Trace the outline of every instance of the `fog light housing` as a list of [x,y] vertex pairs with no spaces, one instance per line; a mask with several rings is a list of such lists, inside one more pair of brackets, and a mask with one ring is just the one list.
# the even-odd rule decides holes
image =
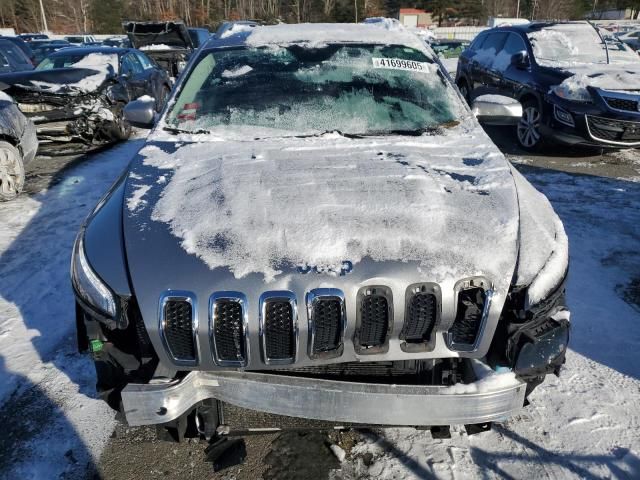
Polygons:
[[573,117],[570,113],[554,104],[554,116],[557,121],[568,126],[575,127],[575,123]]
[[570,325],[568,321],[549,319],[547,321],[534,327],[519,332],[516,336],[512,337],[512,362],[514,372],[519,376],[537,376],[558,371],[559,367],[563,364],[569,340]]

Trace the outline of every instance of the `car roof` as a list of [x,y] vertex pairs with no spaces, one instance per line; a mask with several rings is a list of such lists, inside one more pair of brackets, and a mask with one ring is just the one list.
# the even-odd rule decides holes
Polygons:
[[17,46],[16,44],[4,38],[0,37],[0,45],[8,46],[12,47],[12,48]]
[[558,21],[537,21],[527,24],[496,26],[492,30],[499,31],[515,31],[527,34],[526,33],[538,31],[557,25],[576,25],[593,26],[585,21],[568,21],[564,22]]
[[59,56],[71,54],[107,53],[122,55],[133,49],[131,49],[118,47],[100,46],[94,47],[67,47],[57,51],[50,56]]
[[205,44],[205,48],[212,48],[242,46],[250,46],[255,47],[275,45],[287,45],[298,44],[310,46],[320,46],[329,43],[341,43],[387,45],[393,44],[404,45],[421,50],[426,50],[424,44],[418,37],[402,28],[387,30],[373,24],[317,24],[284,24],[250,27],[239,24],[240,28],[235,28],[228,30],[221,37],[213,37]]

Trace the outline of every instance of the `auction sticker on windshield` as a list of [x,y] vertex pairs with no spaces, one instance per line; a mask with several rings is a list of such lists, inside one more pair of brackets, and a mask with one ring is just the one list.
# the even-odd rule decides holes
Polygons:
[[373,64],[374,68],[380,68],[424,72],[430,72],[432,68],[432,64],[428,63],[396,58],[386,58],[372,57]]

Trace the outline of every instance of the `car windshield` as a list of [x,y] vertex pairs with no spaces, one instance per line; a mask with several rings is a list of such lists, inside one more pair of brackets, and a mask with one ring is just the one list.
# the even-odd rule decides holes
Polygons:
[[444,80],[436,65],[423,52],[402,46],[358,45],[333,44],[315,48],[293,45],[285,47],[228,49],[212,51],[202,57],[197,65],[193,68],[166,119],[166,126],[191,132],[231,126],[269,129],[298,134],[314,134],[331,131],[357,135],[394,133],[400,131],[418,132],[456,124],[466,111],[452,89]]
[[[528,37],[532,45],[534,57],[539,65],[552,67],[581,64],[607,64],[607,52],[604,44],[595,28],[585,23],[567,23],[549,26],[537,31],[528,33]],[[629,55],[625,48],[607,42],[610,63],[625,63],[638,61],[637,55]]]
[[60,54],[50,56],[44,59],[36,68],[36,70],[48,70],[58,68],[85,68],[94,69],[102,71],[112,71],[117,72],[118,68],[118,54],[110,53],[90,52],[92,53],[84,53]]

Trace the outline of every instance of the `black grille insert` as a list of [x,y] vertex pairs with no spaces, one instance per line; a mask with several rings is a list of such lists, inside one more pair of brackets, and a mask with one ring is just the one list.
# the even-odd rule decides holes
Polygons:
[[294,309],[291,300],[267,300],[263,306],[264,317],[263,334],[265,361],[280,360],[293,360],[295,355]]
[[405,314],[405,321],[400,336],[406,343],[423,343],[429,341],[436,322],[437,314],[437,299],[435,294],[422,292],[414,294],[410,299]]
[[192,361],[196,361],[196,349],[194,341],[193,324],[193,313],[192,304],[187,300],[170,300],[164,302],[163,321],[164,335],[171,355],[175,360]]
[[361,303],[361,310],[359,334],[359,343],[361,347],[368,348],[382,346],[385,342],[389,326],[389,305],[386,297],[378,294],[363,296]]
[[595,138],[607,141],[611,141],[625,143],[635,143],[640,142],[640,122],[624,121],[588,115],[587,120],[590,132]]
[[610,107],[615,109],[627,111],[638,112],[638,101],[633,99],[629,99],[612,97],[605,96],[604,98],[606,102]]
[[458,294],[458,300],[456,316],[454,323],[449,331],[452,344],[470,345],[474,345],[481,326],[484,308],[487,295],[483,288],[477,287],[471,287],[461,290]]
[[213,312],[214,320],[213,339],[216,356],[216,360],[220,363],[226,362],[243,365],[246,363],[246,350],[245,335],[243,319],[244,315],[242,302],[232,299],[219,299],[214,302]]
[[342,336],[343,314],[342,301],[338,298],[318,298],[313,300],[311,320],[314,328],[314,336],[312,348],[312,354],[330,352],[338,350],[342,344]]

